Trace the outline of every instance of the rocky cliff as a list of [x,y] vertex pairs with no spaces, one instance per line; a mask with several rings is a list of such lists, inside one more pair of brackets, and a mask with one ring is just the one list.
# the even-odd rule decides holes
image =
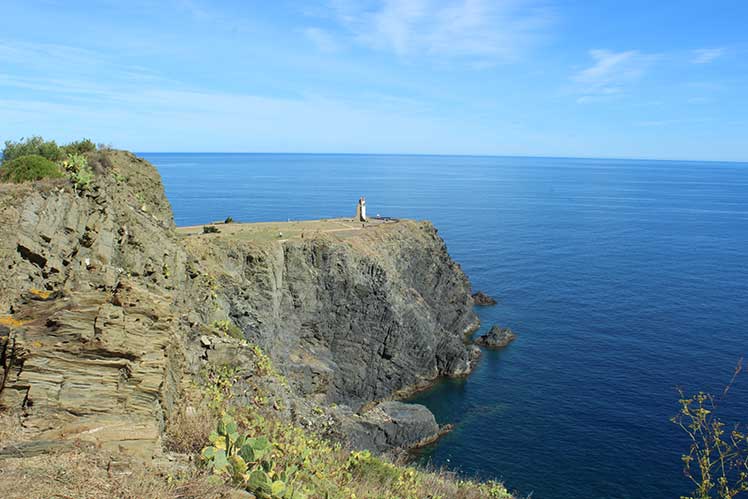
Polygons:
[[[251,349],[246,340],[261,347],[290,383],[279,388],[289,403],[281,410],[289,418],[312,418],[319,403],[353,445],[378,449],[411,445],[431,437],[437,428],[429,413],[393,403],[381,404],[372,411],[370,402],[390,398],[442,376],[466,375],[473,360],[463,337],[476,326],[468,280],[448,254],[441,238],[431,224],[406,221],[343,231],[310,230],[304,238],[252,238],[240,226],[214,234],[177,233],[157,171],[148,163],[124,151],[95,152],[88,159],[98,167],[93,191],[80,193],[64,180],[0,187],[0,406],[20,411],[24,429],[40,451],[71,439],[89,440],[114,449],[145,455],[159,452],[162,435],[189,385],[209,363],[237,365],[247,387],[258,377],[248,366]],[[238,326],[240,339],[217,335],[215,324]]]
[[443,242],[431,224],[402,221],[349,232],[345,238],[338,238],[336,233],[311,233],[304,239],[272,240],[264,242],[247,241],[240,230],[227,235],[192,235],[184,240],[187,252],[195,257],[198,272],[212,276],[218,283],[218,308],[227,311],[231,319],[242,328],[247,338],[263,347],[302,394],[315,396],[320,402],[349,404],[356,410],[367,402],[390,397],[402,390],[419,386],[439,376],[454,376],[469,373],[472,360],[464,343],[465,335],[477,325],[469,297],[469,283],[457,265],[450,259]]

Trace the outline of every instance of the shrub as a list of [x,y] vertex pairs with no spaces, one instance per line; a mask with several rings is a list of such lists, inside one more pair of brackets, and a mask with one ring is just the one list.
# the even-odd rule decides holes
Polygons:
[[[86,155],[89,164],[94,172],[101,175],[113,169],[113,164],[109,156],[105,151],[99,150]],[[122,180],[118,179],[118,182],[127,180],[122,176]]]
[[215,226],[203,226],[203,233],[206,234],[218,233],[221,231]]
[[63,153],[68,154],[83,154],[96,151],[96,144],[89,139],[84,139],[72,142],[66,145],[61,148]]
[[31,154],[17,157],[8,161],[4,161],[0,169],[0,181],[19,183],[40,180],[46,178],[59,178],[64,175],[57,165],[48,159],[39,155]]
[[225,224],[229,224],[234,223],[234,219],[230,216],[226,218],[224,222]]
[[5,141],[5,147],[3,151],[3,163],[23,156],[34,155],[42,156],[50,161],[59,161],[64,157],[64,153],[56,143],[55,141],[45,141],[42,137],[34,136],[25,140],[22,138],[19,142]]
[[173,451],[183,453],[199,453],[205,444],[214,428],[215,420],[212,412],[205,403],[197,400],[195,404],[181,407],[170,420],[165,432],[164,439],[166,448]]
[[215,321],[211,324],[213,328],[219,331],[232,338],[237,339],[244,339],[244,335],[242,329],[237,326],[230,320],[226,319],[227,320],[219,320]]
[[697,487],[692,495],[682,499],[729,499],[748,491],[748,434],[737,424],[730,430],[718,416],[721,403],[742,370],[742,358],[730,382],[719,397],[702,392],[692,396],[685,395],[683,391],[679,390],[681,411],[670,420],[679,426],[688,436],[691,443],[688,454],[682,455],[685,476]]

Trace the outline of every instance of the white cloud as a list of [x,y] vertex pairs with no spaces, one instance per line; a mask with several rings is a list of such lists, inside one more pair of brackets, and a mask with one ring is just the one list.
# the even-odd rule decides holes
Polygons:
[[706,64],[710,63],[719,58],[723,56],[725,52],[725,48],[707,48],[703,49],[697,49],[692,52],[693,56],[691,62],[695,64]]
[[655,60],[656,56],[641,53],[637,51],[629,51],[617,52],[597,49],[588,52],[594,61],[593,65],[576,73],[572,78],[578,87],[576,92],[584,94],[576,100],[581,103],[605,100],[624,94],[629,86],[641,79],[645,72]]
[[[386,95],[347,98],[305,94],[294,97],[272,97],[254,94],[189,89],[164,82],[143,84],[135,82],[110,83],[105,89],[95,81],[13,77],[0,73],[0,140],[39,134],[64,142],[84,136],[121,147],[142,150],[306,151],[371,152],[381,151],[410,152],[427,151],[454,152],[454,122],[433,114],[423,103]],[[466,136],[461,147],[463,152],[479,150],[489,142],[483,129],[466,123]],[[4,89],[20,89],[17,96],[9,97]]]
[[78,76],[87,75],[101,81],[103,73],[110,79],[116,78],[131,81],[153,81],[161,79],[160,75],[156,72],[143,67],[124,64],[112,57],[105,56],[97,52],[82,48],[59,44],[18,42],[5,41],[0,39],[0,60],[6,65],[13,65],[22,67],[26,70],[31,70],[58,75],[69,74]]
[[503,61],[516,59],[539,39],[552,20],[549,10],[534,0],[380,0],[369,3],[351,0],[332,0],[333,9],[336,14],[336,19],[353,38],[357,42],[376,50],[391,52],[401,57],[426,56],[472,59],[482,61]]

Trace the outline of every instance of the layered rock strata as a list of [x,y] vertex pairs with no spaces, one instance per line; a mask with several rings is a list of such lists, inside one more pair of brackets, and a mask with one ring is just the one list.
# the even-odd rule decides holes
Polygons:
[[[21,185],[0,185],[0,406],[22,412],[22,422],[32,441],[28,448],[40,453],[67,441],[82,440],[145,457],[160,452],[162,434],[180,403],[185,386],[193,382],[208,363],[248,366],[249,342],[261,346],[291,386],[278,388],[288,400],[282,416],[291,419],[309,418],[319,404],[353,446],[383,450],[417,444],[440,430],[426,409],[393,402],[377,403],[441,377],[467,374],[475,358],[463,338],[477,326],[467,280],[431,224],[405,221],[340,236],[334,233],[310,233],[305,238],[256,240],[226,235],[178,235],[158,173],[151,165],[129,153],[108,150],[88,159],[99,166],[93,191],[80,193],[64,180]],[[205,337],[214,324],[228,321],[239,328],[241,338]],[[259,375],[245,369],[241,379],[251,380]]]

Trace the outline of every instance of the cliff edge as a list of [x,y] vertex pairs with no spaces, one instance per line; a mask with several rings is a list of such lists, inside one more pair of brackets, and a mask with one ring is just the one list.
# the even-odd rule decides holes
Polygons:
[[209,306],[200,308],[206,323],[216,319],[221,312],[241,328],[246,338],[264,348],[300,394],[313,397],[320,403],[346,404],[356,411],[371,401],[390,398],[404,391],[420,387],[440,376],[457,376],[469,373],[472,361],[464,336],[478,325],[469,296],[470,284],[458,265],[453,262],[435,228],[428,222],[401,221],[360,226],[344,219],[274,224],[224,225],[220,234],[197,234],[189,230],[181,231],[186,252],[194,258],[193,272],[216,282],[218,291]]
[[340,220],[279,224],[220,225],[220,233],[203,234],[201,229],[177,229],[157,171],[147,162],[122,150],[89,152],[88,161],[97,167],[92,189],[81,191],[63,179],[16,185],[0,183],[0,406],[17,411],[27,443],[25,453],[43,452],[69,441],[89,441],[107,448],[144,457],[160,454],[163,435],[187,399],[186,392],[213,366],[234,366],[238,401],[257,388],[257,351],[269,356],[279,383],[265,381],[287,403],[274,409],[285,419],[300,421],[353,445],[381,451],[413,445],[433,437],[438,428],[430,414],[392,403],[376,404],[427,384],[437,377],[467,375],[474,359],[464,337],[477,326],[467,279],[429,222],[400,221],[357,227]]

